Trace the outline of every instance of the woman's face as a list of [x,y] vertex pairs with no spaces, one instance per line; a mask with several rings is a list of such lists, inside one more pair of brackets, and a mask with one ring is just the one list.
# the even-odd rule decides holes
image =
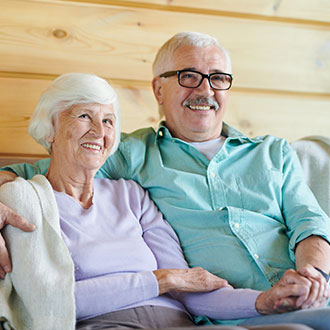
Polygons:
[[109,154],[114,143],[115,137],[115,125],[116,117],[114,113],[113,105],[104,105],[96,103],[82,104],[75,105],[64,111],[59,114],[57,122],[55,123],[55,134],[52,143],[52,158],[62,161],[63,166],[69,166],[75,169],[96,170],[102,166]]

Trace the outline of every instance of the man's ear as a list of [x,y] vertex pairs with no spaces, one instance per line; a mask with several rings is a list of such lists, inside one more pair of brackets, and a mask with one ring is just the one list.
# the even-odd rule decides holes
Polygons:
[[159,77],[155,77],[152,81],[152,85],[154,94],[157,101],[159,105],[162,105],[163,103],[163,98],[162,87],[161,78]]

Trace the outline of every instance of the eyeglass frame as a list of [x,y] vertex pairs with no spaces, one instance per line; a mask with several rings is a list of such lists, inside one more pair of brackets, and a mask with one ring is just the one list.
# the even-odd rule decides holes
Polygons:
[[[217,90],[228,90],[231,88],[233,79],[233,75],[228,73],[218,72],[216,72],[208,74],[204,74],[198,71],[190,69],[182,69],[184,70],[168,71],[163,73],[159,75],[159,77],[166,78],[176,75],[177,75],[178,83],[181,86],[185,88],[198,88],[202,83],[206,77],[208,81],[211,88]],[[180,74],[183,72],[192,72],[200,74],[202,78],[197,86],[193,87],[191,87],[185,86],[180,83]],[[228,88],[222,89],[217,88],[213,87],[212,83],[210,79],[211,75],[221,74],[230,77],[230,84]]]

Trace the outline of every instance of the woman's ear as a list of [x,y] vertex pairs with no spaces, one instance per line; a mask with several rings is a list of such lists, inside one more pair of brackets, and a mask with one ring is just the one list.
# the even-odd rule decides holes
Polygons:
[[57,121],[56,117],[54,118],[53,116],[52,121],[52,128],[53,128],[50,133],[50,134],[47,138],[47,143],[48,141],[51,145],[55,140],[55,136],[56,134],[58,121]]
[[152,85],[154,94],[157,101],[159,105],[162,105],[163,103],[163,95],[161,78],[158,76],[159,77],[155,77],[152,81]]

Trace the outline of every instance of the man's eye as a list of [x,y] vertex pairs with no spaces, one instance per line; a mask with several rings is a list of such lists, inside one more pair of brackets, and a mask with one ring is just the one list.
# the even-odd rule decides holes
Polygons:
[[195,74],[191,73],[186,73],[181,75],[182,79],[188,79],[195,78]]
[[224,81],[225,79],[226,78],[222,75],[213,75],[215,76],[211,76],[211,80],[214,81]]
[[87,119],[90,117],[86,114],[82,114],[78,117],[80,118],[84,118]]
[[113,123],[114,122],[110,119],[105,119],[102,121],[106,124],[112,125]]

